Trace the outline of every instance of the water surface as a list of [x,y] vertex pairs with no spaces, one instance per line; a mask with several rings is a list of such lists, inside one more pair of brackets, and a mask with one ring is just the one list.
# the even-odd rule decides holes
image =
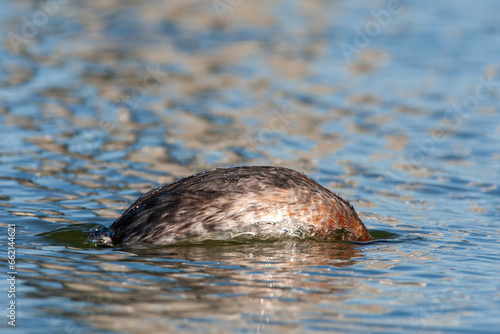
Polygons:
[[[2,262],[7,263],[7,225],[16,226],[16,333],[117,333],[170,332],[183,333],[374,332],[496,333],[500,324],[500,239],[500,151],[499,79],[500,29],[498,2],[441,1],[437,3],[404,1],[395,9],[386,1],[148,1],[136,2],[62,1],[58,2],[0,1],[0,134],[0,210]],[[234,165],[281,165],[305,172],[326,187],[350,200],[377,241],[365,244],[333,243],[305,240],[187,245],[155,249],[95,248],[88,244],[86,232],[97,226],[108,226],[140,195],[151,188],[203,170]],[[8,282],[3,278],[0,284],[4,314],[0,329],[11,332],[6,317]]]

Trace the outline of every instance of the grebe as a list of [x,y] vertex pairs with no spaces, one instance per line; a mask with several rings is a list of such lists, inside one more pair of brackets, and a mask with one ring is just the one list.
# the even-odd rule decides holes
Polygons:
[[89,238],[94,244],[111,246],[140,244],[153,245],[166,245],[188,240],[205,240],[209,239],[226,240],[242,235],[255,236],[259,238],[279,237],[287,235],[339,241],[368,241],[373,239],[352,206],[348,202],[303,174],[287,168],[259,166],[223,168],[186,177],[174,183],[153,189],[140,197],[107,229],[90,231]]

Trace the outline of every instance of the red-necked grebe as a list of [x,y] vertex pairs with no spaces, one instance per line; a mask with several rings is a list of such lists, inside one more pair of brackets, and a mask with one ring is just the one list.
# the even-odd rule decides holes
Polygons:
[[93,231],[89,234],[89,239],[96,244],[112,246],[140,244],[151,245],[167,245],[189,240],[204,240],[209,239],[226,240],[240,236],[253,236],[263,238],[288,236],[309,237],[325,240],[348,241],[368,241],[372,238],[352,206],[338,195],[323,187],[307,176],[291,169],[278,167],[251,166],[219,169],[190,176],[171,184],[155,188],[138,198],[108,229]]

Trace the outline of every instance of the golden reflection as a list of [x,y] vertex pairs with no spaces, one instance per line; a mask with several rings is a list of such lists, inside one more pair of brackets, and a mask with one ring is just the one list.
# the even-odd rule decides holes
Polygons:
[[[254,330],[268,326],[269,319],[299,317],[302,309],[315,310],[335,316],[335,311],[325,306],[340,303],[349,298],[370,289],[360,280],[352,276],[352,271],[347,268],[363,258],[359,245],[353,244],[288,240],[271,243],[267,242],[231,245],[181,246],[153,249],[118,251],[96,250],[86,253],[84,265],[75,267],[73,262],[45,256],[32,263],[38,267],[35,277],[28,279],[28,285],[37,286],[35,294],[39,297],[55,295],[84,303],[74,311],[67,310],[69,316],[94,328],[135,333],[147,331],[169,331],[209,317],[235,328]],[[54,288],[43,285],[50,280]],[[368,305],[366,312],[373,312],[372,306]],[[50,313],[52,309],[48,307],[44,310]],[[59,274],[51,275],[55,270]]]

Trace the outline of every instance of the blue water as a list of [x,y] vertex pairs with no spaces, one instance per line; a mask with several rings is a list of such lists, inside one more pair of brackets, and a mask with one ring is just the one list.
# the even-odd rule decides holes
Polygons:
[[[12,333],[7,310],[10,300],[16,300],[16,333],[135,333],[154,332],[197,333],[354,332],[497,333],[500,325],[500,188],[500,58],[499,1],[402,1],[399,7],[388,1],[198,1],[86,2],[54,1],[41,2],[0,1],[0,134],[0,190],[1,260],[5,264],[0,283],[2,310],[1,331]],[[85,234],[93,228],[110,225],[139,195],[153,187],[204,170],[226,165],[281,165],[299,170],[351,201],[377,242],[365,244],[345,244],[295,240],[178,246],[161,249],[101,249],[90,246]],[[8,224],[15,225],[15,298],[8,297]]]

